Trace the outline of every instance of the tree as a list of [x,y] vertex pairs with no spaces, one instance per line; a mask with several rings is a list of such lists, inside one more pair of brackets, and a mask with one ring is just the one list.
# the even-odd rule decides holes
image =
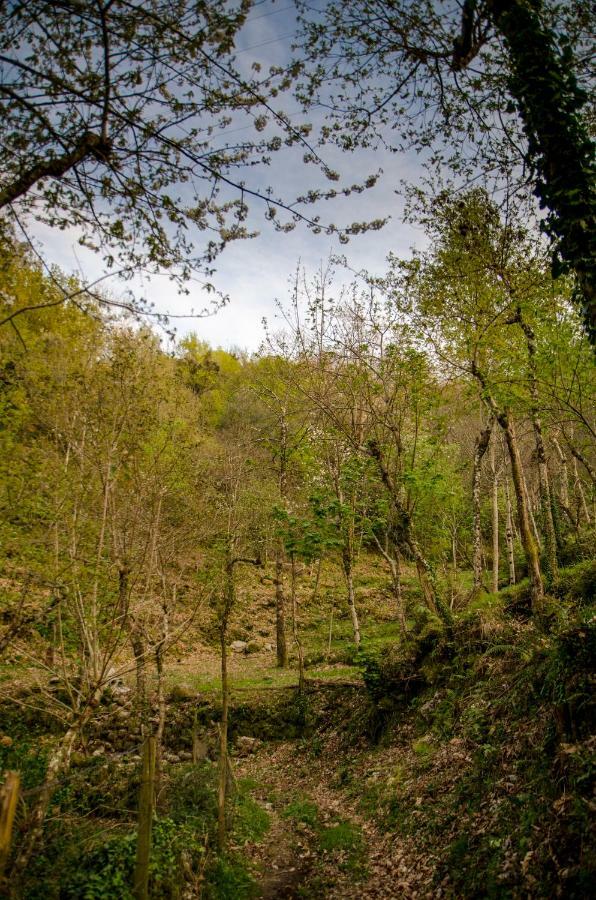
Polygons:
[[[249,199],[262,201],[266,217],[278,230],[289,231],[300,221],[318,231],[354,233],[368,226],[326,227],[307,207],[328,192],[314,190],[298,200],[266,187],[251,187],[239,173],[258,165],[266,167],[275,151],[296,145],[332,182],[338,179],[308,142],[308,126],[292,123],[289,116],[273,108],[274,97],[289,88],[296,67],[245,74],[234,59],[234,44],[253,5],[252,0],[230,0],[224,3],[158,0],[149,4],[135,0],[62,1],[0,3],[0,101],[3,110],[0,125],[0,207],[5,240],[12,224],[26,233],[28,222],[37,220],[59,229],[76,228],[81,244],[101,253],[109,271],[130,277],[136,270],[167,272],[182,288],[193,272],[202,274],[208,291],[215,258],[229,242],[254,236],[247,224]],[[151,308],[137,299],[128,304],[132,309],[151,313]],[[230,135],[247,127],[254,136],[238,139]]]
[[[461,200],[445,195],[427,219],[436,241],[432,249],[414,262],[403,266],[402,289],[413,303],[409,308],[441,358],[460,372],[467,372],[477,384],[481,400],[503,431],[509,455],[517,505],[521,539],[528,566],[535,608],[539,609],[543,587],[538,545],[528,501],[520,446],[514,420],[514,411],[530,415],[534,434],[542,501],[547,571],[553,578],[556,571],[556,548],[545,450],[540,417],[536,357],[538,346],[531,320],[546,319],[554,330],[558,309],[564,315],[568,299],[565,282],[554,283],[545,263],[542,248],[530,238],[513,214],[505,222],[482,190],[474,190]],[[519,333],[513,333],[511,325],[520,324]]]
[[[281,358],[264,356],[252,370],[251,387],[263,410],[262,420],[259,424],[260,440],[270,459],[276,483],[276,517],[287,515],[292,483],[296,478],[296,460],[306,435],[305,417],[301,408],[300,397],[287,373],[287,361]],[[288,666],[288,654],[286,634],[286,598],[284,588],[284,573],[285,551],[283,535],[278,533],[274,538],[276,613],[276,643],[277,665],[283,668]]]
[[374,292],[359,296],[356,284],[336,301],[329,296],[332,271],[322,271],[310,285],[297,277],[291,310],[286,316],[290,338],[285,350],[295,360],[296,384],[330,428],[342,436],[355,453],[372,461],[391,505],[391,543],[415,562],[425,600],[432,611],[449,624],[452,616],[439,595],[435,574],[417,538],[413,517],[415,502],[416,468],[435,452],[438,434],[427,441],[422,436],[423,415],[436,400],[427,360],[413,345],[411,330],[396,321],[390,308],[381,304]]
[[560,4],[539,0],[465,0],[460,4],[442,4],[432,0],[361,0],[350,5],[332,0],[313,12],[309,3],[302,2],[303,41],[309,47],[309,64],[298,94],[306,105],[320,102],[331,111],[322,136],[351,151],[357,144],[373,145],[378,136],[393,149],[404,150],[413,146],[426,153],[434,165],[464,180],[482,173],[488,183],[524,186],[525,168],[530,170],[535,194],[550,213],[542,225],[553,240],[552,255],[555,275],[573,269],[578,279],[578,301],[591,342],[596,342],[596,299],[594,275],[596,252],[596,181],[595,154],[584,109],[590,92],[590,12],[587,3]]

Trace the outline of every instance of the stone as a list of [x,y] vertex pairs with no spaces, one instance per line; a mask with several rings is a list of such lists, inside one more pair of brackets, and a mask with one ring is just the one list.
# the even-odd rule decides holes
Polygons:
[[197,695],[192,689],[184,685],[174,685],[170,691],[169,698],[172,702],[184,702],[196,699]]
[[273,652],[274,650],[273,644],[271,643],[266,643],[263,649],[267,652]]
[[237,752],[239,756],[246,756],[256,751],[261,742],[256,738],[248,736],[238,736],[235,743]]
[[230,649],[235,652],[246,652],[248,646],[247,642],[239,640],[234,640],[230,645]]

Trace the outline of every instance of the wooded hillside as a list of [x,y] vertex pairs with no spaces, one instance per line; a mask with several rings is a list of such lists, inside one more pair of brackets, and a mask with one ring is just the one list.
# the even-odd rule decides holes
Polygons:
[[2,768],[20,773],[21,785],[6,884],[21,897],[145,897],[134,870],[140,756],[154,741],[156,757],[151,776],[156,805],[149,877],[151,896],[439,896],[587,896],[590,869],[589,768],[594,583],[594,461],[591,352],[563,279],[554,280],[539,246],[517,225],[505,223],[483,192],[473,191],[464,203],[447,198],[429,221],[430,249],[408,261],[393,260],[384,279],[362,278],[337,292],[331,266],[310,281],[299,271],[281,331],[264,333],[263,351],[253,356],[214,349],[192,335],[167,352],[150,328],[115,315],[57,271],[48,276],[18,244],[2,254],[2,491]]

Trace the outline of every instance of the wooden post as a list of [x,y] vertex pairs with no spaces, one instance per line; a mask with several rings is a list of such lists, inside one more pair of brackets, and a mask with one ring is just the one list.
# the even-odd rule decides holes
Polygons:
[[142,777],[139,798],[138,833],[136,861],[134,879],[134,893],[136,900],[148,900],[149,863],[150,859],[151,838],[154,803],[155,771],[156,757],[156,739],[153,735],[145,739],[143,747],[142,766]]
[[20,773],[13,771],[8,771],[0,792],[0,878],[4,877],[4,872],[10,851],[14,820],[19,797],[20,781]]
[[192,763],[197,764],[199,760],[198,746],[199,742],[198,734],[197,711],[195,706],[193,717],[192,738]]

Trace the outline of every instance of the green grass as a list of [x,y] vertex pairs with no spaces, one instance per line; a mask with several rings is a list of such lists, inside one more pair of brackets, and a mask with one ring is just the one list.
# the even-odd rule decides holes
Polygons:
[[319,828],[319,812],[316,804],[309,800],[304,798],[295,798],[286,806],[281,816],[296,823],[303,823],[314,829]]
[[356,877],[361,877],[364,873],[364,858],[365,850],[363,838],[360,827],[354,823],[347,821],[342,821],[334,825],[323,828],[319,833],[318,844],[322,852],[341,856],[340,868],[349,871]]
[[240,843],[255,842],[262,840],[270,827],[270,817],[266,810],[254,799],[250,796],[250,792],[256,788],[256,783],[251,779],[243,779],[237,783],[237,794],[233,810],[233,829],[234,839]]

